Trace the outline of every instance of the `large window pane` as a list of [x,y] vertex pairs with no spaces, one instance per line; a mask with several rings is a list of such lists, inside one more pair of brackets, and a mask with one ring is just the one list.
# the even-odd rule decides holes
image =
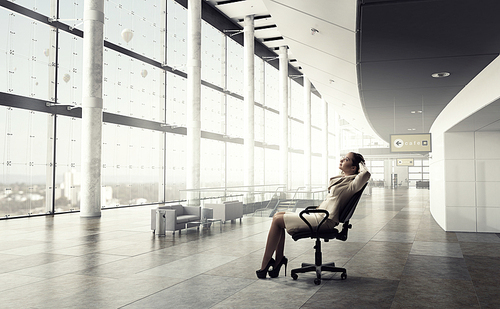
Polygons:
[[304,133],[305,131],[304,124],[291,119],[289,128],[290,132],[290,140],[289,147],[293,148],[294,149],[304,149]]
[[243,47],[231,39],[227,38],[227,43],[227,87],[226,87],[228,91],[241,95],[243,95],[243,79],[244,75],[243,70],[244,63],[243,56]]
[[174,74],[168,73],[167,76],[167,108],[166,115],[167,113],[166,123],[177,126],[186,126],[187,122],[187,118],[186,114],[187,110],[186,104],[187,96],[186,88],[187,90],[187,84],[186,79]]
[[55,212],[71,211],[80,209],[81,175],[81,119],[59,116],[57,118],[56,167],[56,183],[55,206]]
[[294,190],[295,190],[300,187],[304,187],[304,155],[302,154],[295,153],[291,153],[289,157],[290,157],[290,169],[289,167],[291,179],[290,180],[290,188]]
[[224,134],[225,132],[225,122],[224,117],[225,113],[224,104],[224,95],[222,92],[214,90],[208,87],[202,86],[201,91],[201,130],[215,133]]
[[224,47],[224,35],[214,27],[205,22],[202,22],[201,54],[201,61],[202,67],[201,71],[202,79],[203,80],[223,88],[224,82],[224,72],[223,61],[225,52]]
[[[265,65],[265,102],[260,102],[265,104],[266,106],[274,109],[279,111],[279,71],[267,63]],[[277,60],[271,60],[274,61],[279,61]]]
[[163,70],[147,64],[143,62],[116,52],[106,48],[104,50],[104,68],[103,93],[104,111],[131,117],[156,121],[163,122],[164,116],[164,81],[165,75]]
[[227,143],[227,153],[226,157],[227,163],[227,168],[226,172],[227,176],[227,187],[239,186],[244,186],[243,171],[244,153],[243,145],[239,144],[231,143]]
[[82,105],[82,79],[83,57],[83,39],[61,31],[59,35],[59,55],[58,78],[58,85],[57,89],[58,93],[58,103],[69,105]]
[[163,53],[164,48],[165,1],[159,0],[141,0],[139,1],[121,1],[117,2],[111,1],[105,1],[105,5],[104,10],[105,14],[104,39],[113,43],[157,61],[162,62],[164,58]]
[[201,140],[201,178],[201,188],[214,187],[224,187],[225,183],[225,143],[220,141],[204,139]]
[[279,114],[276,113],[268,110],[265,110],[265,143],[266,143],[270,145],[279,145],[279,138],[280,134],[279,127]]
[[0,119],[3,124],[0,128],[0,144],[3,148],[0,154],[1,173],[0,184],[0,215],[4,217],[45,213],[50,209],[46,208],[46,194],[51,186],[50,175],[50,167],[48,163],[48,155],[52,142],[49,138],[52,134],[52,115],[7,107],[0,107]]
[[186,147],[187,139],[185,135],[175,134],[167,134],[166,157],[166,185],[165,189],[166,195],[165,199],[168,201],[174,200],[178,200],[182,198],[180,191],[186,189]]
[[227,134],[231,137],[243,137],[244,133],[243,105],[243,101],[240,100],[231,96],[227,96],[227,117],[226,115],[227,123]]
[[102,191],[103,205],[107,206],[130,205],[135,205],[160,202],[160,198],[162,183],[163,156],[162,155],[163,133],[144,129],[110,124],[103,124],[102,175],[102,181],[103,187]]
[[305,115],[304,114],[304,92],[303,87],[299,84],[292,78],[293,79],[289,79],[289,83],[291,91],[290,92],[291,97],[290,100],[290,105],[291,107],[289,112],[291,117],[293,117],[300,120],[304,120]]
[[187,10],[175,1],[173,0],[167,0],[167,7],[167,64],[175,69],[186,71],[187,55]]
[[280,183],[279,164],[279,150],[272,149],[266,148],[265,151],[265,180],[266,184],[278,184]]
[[54,66],[50,65],[55,60],[54,35],[51,27],[2,8],[0,11],[0,40],[3,42],[0,47],[0,51],[3,56],[0,57],[0,67],[2,67],[2,74],[0,74],[0,91],[2,92],[47,100],[54,100]]

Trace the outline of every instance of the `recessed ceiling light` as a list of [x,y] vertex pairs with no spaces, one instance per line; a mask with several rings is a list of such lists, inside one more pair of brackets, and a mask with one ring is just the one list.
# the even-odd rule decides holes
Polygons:
[[450,73],[448,72],[440,72],[436,73],[433,73],[431,76],[434,78],[444,78],[450,76]]
[[411,111],[412,114],[415,114],[417,112],[415,111]]
[[409,128],[406,130],[411,131],[417,130],[414,128]]

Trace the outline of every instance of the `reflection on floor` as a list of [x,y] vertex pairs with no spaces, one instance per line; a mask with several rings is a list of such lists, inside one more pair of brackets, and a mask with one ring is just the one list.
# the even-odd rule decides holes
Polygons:
[[290,269],[299,267],[301,262],[314,262],[313,240],[294,241],[287,235],[285,254],[289,258],[288,274],[275,279],[258,280],[254,272],[259,267],[271,218],[245,216],[242,222],[226,222],[219,231],[218,223],[209,229],[190,229],[174,236],[156,237],[150,231],[150,206],[102,211],[101,219],[84,219],[75,214],[5,220],[0,222],[0,308],[311,308],[405,308],[409,307],[456,308],[500,308],[500,234],[446,233],[438,226],[429,213],[429,191],[425,189],[394,190],[375,188],[370,196],[364,195],[352,220],[353,227],[346,242],[332,241],[323,245],[324,262],[334,261],[347,268],[348,280],[340,280],[339,274],[324,274],[321,286],[314,285],[314,273],[300,274],[296,282],[290,278]]

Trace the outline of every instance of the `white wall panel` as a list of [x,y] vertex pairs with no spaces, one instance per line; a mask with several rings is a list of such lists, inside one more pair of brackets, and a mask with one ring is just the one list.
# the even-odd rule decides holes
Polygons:
[[446,181],[474,181],[475,179],[474,164],[474,160],[445,160],[445,177]]
[[467,207],[475,207],[476,202],[475,189],[475,182],[452,182],[446,181],[446,206]]
[[445,133],[445,153],[446,159],[474,159],[474,132],[456,132],[452,133]]
[[476,181],[483,182],[496,181],[500,181],[500,160],[476,160]]
[[447,231],[476,232],[476,207],[446,207],[446,213]]
[[477,208],[477,232],[489,232],[500,233],[500,207],[498,208]]
[[475,155],[477,159],[495,159],[500,160],[500,132],[494,131],[490,132],[477,132],[475,140]]
[[446,202],[445,200],[446,194],[444,178],[444,160],[437,161],[433,159],[431,159],[429,168],[430,170],[430,175],[432,175],[431,183],[430,198],[430,210],[433,217],[440,226],[445,230],[447,230],[446,225]]
[[[500,207],[500,182],[476,182],[476,193],[477,197],[476,199],[477,203],[476,207]],[[500,216],[496,217],[500,219]]]

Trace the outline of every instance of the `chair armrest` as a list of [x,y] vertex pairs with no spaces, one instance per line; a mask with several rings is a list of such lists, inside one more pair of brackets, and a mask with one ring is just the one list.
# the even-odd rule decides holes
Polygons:
[[174,231],[177,229],[175,229],[177,221],[176,212],[174,209],[166,209],[165,212],[166,226],[166,230],[169,231]]
[[[299,217],[306,223],[310,230],[312,235],[313,236],[317,234],[322,224],[327,220],[329,216],[329,212],[327,210],[323,209],[317,209],[316,206],[310,206],[305,209],[299,213]],[[311,225],[303,215],[306,214],[312,214],[315,213],[321,213],[325,214],[325,216],[318,225],[316,231],[314,231]]]

